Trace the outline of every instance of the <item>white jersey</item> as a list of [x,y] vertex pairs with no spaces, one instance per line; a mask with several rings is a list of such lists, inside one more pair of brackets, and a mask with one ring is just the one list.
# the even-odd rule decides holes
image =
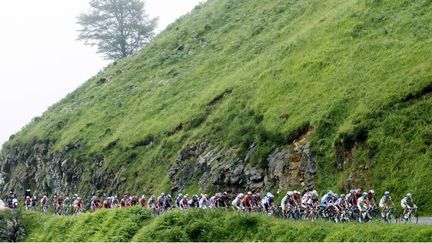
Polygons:
[[235,208],[240,209],[242,208],[242,197],[238,196],[232,201],[232,204]]
[[206,209],[208,206],[209,208],[209,200],[208,202],[207,198],[203,197],[199,200],[199,208]]
[[384,196],[380,199],[379,206],[380,208],[381,206],[381,208],[385,206],[388,202],[392,201],[391,197],[389,195],[388,197]]
[[284,196],[281,202],[281,206],[282,210],[285,210],[286,204],[287,198],[288,200],[288,195]]

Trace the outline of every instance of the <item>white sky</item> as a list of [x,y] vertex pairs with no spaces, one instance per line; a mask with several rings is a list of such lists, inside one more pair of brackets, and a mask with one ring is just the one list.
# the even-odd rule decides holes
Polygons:
[[[13,134],[30,122],[33,117],[39,116],[49,107],[71,92],[109,63],[96,53],[96,49],[84,45],[76,40],[79,27],[76,23],[76,17],[79,13],[88,11],[88,0],[0,0],[0,147]],[[158,30],[164,29],[168,24],[189,11],[202,0],[146,0],[146,11],[153,18],[159,16],[159,25]]]

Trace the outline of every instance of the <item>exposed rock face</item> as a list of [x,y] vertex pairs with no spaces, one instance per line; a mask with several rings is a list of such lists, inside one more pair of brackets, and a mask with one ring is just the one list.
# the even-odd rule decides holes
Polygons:
[[[76,159],[71,158],[70,151],[79,147],[79,143],[66,146],[62,152],[53,152],[53,142],[47,141],[43,142],[39,141],[30,146],[16,146],[11,148],[0,157],[0,192],[4,194],[6,191],[13,190],[18,193],[31,188],[37,193],[63,193],[67,195],[73,193],[80,192],[88,194],[102,188],[114,190],[121,181],[110,172],[103,169],[104,158],[98,156],[88,159],[85,163],[89,166],[82,166],[83,162]],[[85,185],[85,188],[78,187]],[[82,164],[78,167],[74,165]]]
[[233,192],[241,190],[262,191],[264,190],[293,188],[304,189],[314,187],[314,176],[317,171],[317,167],[316,160],[306,140],[302,138],[291,145],[277,148],[267,157],[267,166],[263,168],[257,166],[253,166],[247,162],[256,150],[257,145],[253,144],[250,148],[245,158],[239,158],[235,148],[225,149],[219,148],[206,142],[194,145],[189,145],[180,151],[175,164],[170,167],[168,171],[168,175],[171,181],[171,188],[173,192],[178,192],[184,190],[189,183],[198,181],[200,188],[205,191],[219,191],[224,190]]
[[[307,141],[307,134],[288,145],[276,148],[266,159],[266,166],[253,165],[250,160],[258,148],[259,144],[252,144],[244,157],[240,157],[238,151],[235,147],[226,149],[204,142],[188,145],[179,152],[175,163],[168,168],[168,174],[173,192],[178,192],[183,190],[192,183],[197,183],[202,190],[210,192],[219,191],[226,191],[235,192],[241,190],[261,191],[270,190],[280,190],[290,188],[303,189],[314,186],[313,182],[316,171],[316,160]],[[104,155],[91,156],[87,158],[72,158],[73,151],[81,146],[79,142],[67,146],[60,152],[53,152],[54,142],[43,142],[39,141],[30,146],[16,146],[8,149],[0,159],[0,193],[5,193],[11,189],[19,193],[31,188],[39,197],[42,193],[71,195],[77,193],[88,195],[99,190],[109,193],[115,193],[127,179],[121,176],[122,168],[119,168],[115,171],[106,169]]]
[[0,242],[12,242],[19,241],[21,237],[25,234],[25,230],[21,227],[20,222],[18,218],[18,212],[10,210],[2,210],[4,211],[0,211]]

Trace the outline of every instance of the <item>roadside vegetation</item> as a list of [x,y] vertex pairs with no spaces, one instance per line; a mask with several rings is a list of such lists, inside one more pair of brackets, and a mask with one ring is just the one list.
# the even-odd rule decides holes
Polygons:
[[278,219],[260,214],[242,213],[218,210],[201,210],[171,211],[155,218],[149,210],[136,207],[126,209],[104,210],[78,216],[65,216],[43,215],[37,212],[23,212],[21,220],[28,233],[23,240],[28,241],[139,241],[286,241],[381,241],[432,241],[432,227],[424,225],[414,225],[374,223],[360,224],[356,223],[340,224],[325,222],[301,222]]

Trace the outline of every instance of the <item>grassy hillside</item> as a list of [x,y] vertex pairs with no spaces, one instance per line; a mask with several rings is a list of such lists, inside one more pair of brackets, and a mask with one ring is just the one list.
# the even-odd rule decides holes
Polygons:
[[322,222],[296,222],[272,218],[261,214],[245,214],[216,210],[204,211],[200,210],[178,211],[169,212],[159,217],[153,218],[148,210],[137,208],[131,208],[111,211],[100,211],[75,217],[45,216],[38,213],[24,213],[21,220],[28,233],[23,240],[28,241],[155,241],[301,241],[426,241],[432,241],[432,230],[430,226],[374,223],[360,225],[356,223],[344,224],[338,224]]
[[[374,188],[379,192],[390,189],[398,199],[410,190],[423,211],[432,214],[432,199],[428,195],[428,187],[432,182],[431,171],[432,147],[432,62],[430,58],[432,53],[432,2],[428,0],[409,1],[403,0],[331,0],[327,1],[271,0],[209,0],[170,26],[138,54],[114,63],[47,111],[17,134],[4,146],[2,153],[5,157],[16,148],[29,151],[37,141],[53,141],[52,151],[63,151],[73,159],[66,161],[84,170],[78,189],[87,192],[91,177],[99,167],[124,179],[118,190],[161,192],[170,188],[167,170],[175,161],[180,149],[189,144],[204,140],[223,148],[235,147],[239,157],[244,157],[249,146],[255,142],[259,147],[250,162],[265,168],[268,154],[278,146],[289,144],[305,126],[312,128],[311,144],[318,161],[318,173],[316,184],[321,190],[331,188],[338,191],[352,187]],[[103,164],[91,163],[95,158],[102,158]],[[198,188],[194,180],[188,188]],[[18,175],[27,173],[13,171]]]

